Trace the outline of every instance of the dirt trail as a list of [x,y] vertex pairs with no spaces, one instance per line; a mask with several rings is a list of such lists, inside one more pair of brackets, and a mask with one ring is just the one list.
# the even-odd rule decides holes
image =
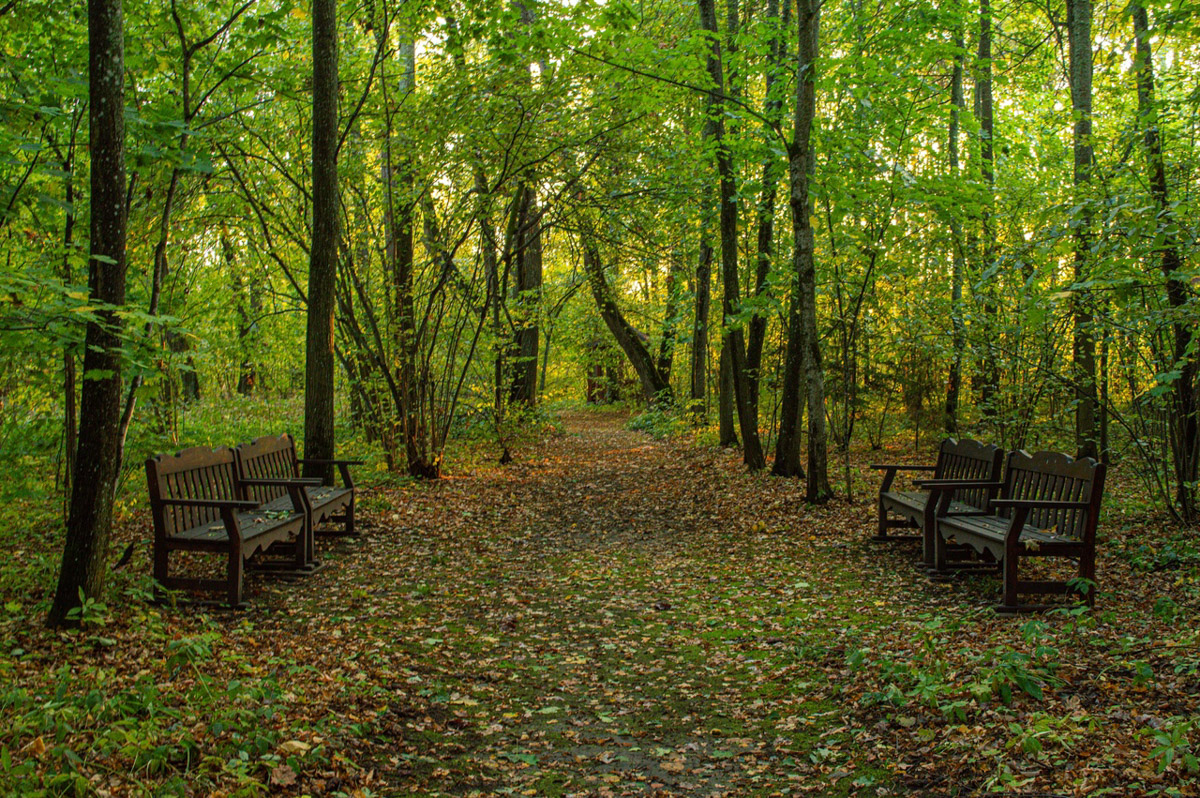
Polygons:
[[[378,772],[378,794],[523,792],[527,794],[742,794],[800,777],[795,759],[837,715],[822,689],[798,693],[779,677],[796,663],[785,642],[792,612],[809,585],[798,577],[782,538],[765,528],[800,507],[799,485],[745,475],[734,453],[660,441],[622,428],[626,418],[610,414],[576,413],[564,416],[567,432],[519,453],[516,463],[367,501],[368,517],[385,497],[392,507],[373,514],[382,521],[364,544],[344,555],[311,609],[343,618],[350,609],[355,649],[371,653],[363,678],[389,697],[362,757]],[[325,625],[315,634],[334,634],[335,626]]]

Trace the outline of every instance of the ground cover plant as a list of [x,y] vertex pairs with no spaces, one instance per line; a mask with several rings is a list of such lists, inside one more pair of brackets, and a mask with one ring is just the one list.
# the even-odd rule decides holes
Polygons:
[[[86,602],[78,631],[47,631],[39,621],[50,596],[44,571],[27,565],[52,538],[9,535],[3,599],[0,788],[5,794],[684,795],[1194,795],[1200,651],[1194,621],[1200,586],[1194,550],[1132,502],[1109,501],[1103,519],[1098,607],[1013,619],[993,616],[994,578],[932,583],[916,569],[915,552],[873,544],[873,475],[861,467],[878,452],[852,453],[857,499],[805,505],[800,484],[744,472],[735,453],[683,436],[656,438],[626,428],[623,414],[572,411],[563,416],[562,431],[543,426],[513,443],[514,463],[468,460],[437,483],[365,481],[362,540],[322,547],[330,568],[299,583],[253,576],[248,611],[146,604],[146,547],[113,580],[102,602]],[[137,508],[121,520],[120,541],[145,536],[146,513]],[[888,456],[920,459],[907,443],[896,441]],[[1135,491],[1117,473],[1112,492]]]

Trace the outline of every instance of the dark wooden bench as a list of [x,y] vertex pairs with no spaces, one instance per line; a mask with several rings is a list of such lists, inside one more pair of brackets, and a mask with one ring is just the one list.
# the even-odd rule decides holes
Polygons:
[[[1003,575],[1003,597],[996,610],[1007,613],[1044,609],[1046,605],[1021,605],[1019,594],[1081,594],[1089,605],[1095,604],[1095,536],[1105,477],[1105,465],[1090,458],[1075,459],[1060,453],[1042,452],[1031,455],[1022,451],[1010,452],[998,498],[991,499],[991,514],[970,516],[952,514],[950,485],[932,488],[938,493],[935,544],[935,569],[945,569],[949,541],[963,544],[998,561]],[[1057,557],[1074,559],[1078,562],[1077,577],[1067,580],[1022,581],[1019,576],[1020,561],[1027,557]]]
[[[931,501],[932,489],[925,486],[951,481],[971,481],[971,485],[949,492],[950,504],[946,511],[958,515],[983,515],[988,513],[988,501],[999,486],[1003,452],[999,447],[969,439],[957,440],[950,438],[941,443],[935,465],[872,464],[871,468],[884,471],[877,502],[878,522],[876,541],[921,540],[926,566],[932,567],[934,558],[934,537],[936,501]],[[931,479],[915,482],[916,490],[893,490],[893,483],[899,471],[929,472]],[[919,535],[893,535],[889,530],[900,527],[920,529]],[[995,483],[992,487],[982,486],[982,481]]]
[[[314,556],[312,534],[355,535],[355,486],[348,467],[362,463],[358,460],[327,460],[297,459],[293,436],[286,434],[261,437],[235,448],[239,479],[245,490],[245,497],[259,502],[265,509],[283,509],[290,506],[289,485],[298,479],[303,485],[304,500],[311,514],[311,528],[307,536],[311,563]],[[338,467],[343,485],[324,484],[318,479],[300,479],[299,465],[307,463]],[[341,525],[339,529],[324,529],[319,526],[326,521]]]
[[[258,501],[246,497],[239,483],[234,452],[226,447],[195,447],[170,455],[161,455],[148,459],[145,464],[154,528],[154,576],[160,586],[168,589],[225,590],[230,606],[242,606],[244,561],[261,552],[284,558],[284,563],[301,569],[308,563],[304,538],[308,520],[303,489],[297,483],[284,488],[289,500],[272,508],[261,507]],[[171,576],[169,566],[171,553],[182,551],[211,552],[227,556],[225,580]]]

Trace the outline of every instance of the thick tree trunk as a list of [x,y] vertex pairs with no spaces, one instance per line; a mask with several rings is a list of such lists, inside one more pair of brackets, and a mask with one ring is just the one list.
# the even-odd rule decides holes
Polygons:
[[658,371],[652,355],[643,342],[642,337],[627,321],[615,301],[604,274],[604,269],[598,249],[593,241],[585,237],[583,244],[583,262],[592,293],[602,317],[613,336],[635,370],[641,383],[645,399],[650,402],[672,404],[673,398],[670,383]]
[[1195,485],[1200,471],[1200,435],[1196,388],[1198,363],[1195,353],[1190,350],[1194,330],[1185,323],[1181,312],[1188,302],[1188,284],[1180,276],[1183,266],[1178,237],[1178,227],[1170,201],[1155,96],[1155,86],[1148,14],[1140,0],[1133,0],[1131,5],[1136,41],[1135,73],[1137,78],[1139,122],[1143,132],[1143,144],[1147,161],[1150,188],[1158,213],[1158,233],[1162,242],[1157,252],[1159,267],[1166,281],[1166,299],[1174,314],[1171,324],[1174,362],[1170,367],[1180,373],[1173,385],[1170,414],[1170,440],[1176,484],[1176,503],[1183,522],[1193,525],[1200,517]]
[[[313,190],[312,244],[310,253],[306,343],[305,402],[305,454],[306,458],[331,459],[334,455],[334,318],[339,214],[337,168],[338,122],[338,64],[336,0],[313,0],[312,46],[313,50],[312,168]],[[309,465],[304,468],[305,476],[327,476],[329,467]]]
[[[737,202],[736,177],[722,117],[725,105],[720,43],[717,36],[717,25],[713,0],[698,0],[702,27],[713,35],[706,66],[712,83],[708,111],[715,119],[716,160],[719,183],[719,213],[721,237],[722,311],[727,324],[740,310],[737,241]],[[751,399],[743,330],[739,328],[726,328],[723,342],[729,353],[737,415],[742,439],[744,463],[752,470],[762,469],[765,462],[757,427],[758,421]]]
[[[76,476],[71,495],[63,557],[54,601],[47,619],[51,627],[69,623],[68,612],[80,604],[80,593],[93,598],[102,595],[116,481],[121,470],[118,455],[121,411],[121,318],[106,309],[87,328],[83,368],[85,376],[81,394],[79,439]],[[125,303],[126,261],[126,218],[124,146],[124,77],[123,12],[121,0],[90,0],[88,7],[89,33],[89,99],[91,170],[91,224],[89,269],[90,297],[116,309]]]
[[[1088,193],[1093,165],[1092,124],[1092,0],[1067,0],[1068,23],[1074,154],[1074,182],[1076,189],[1076,204],[1081,208],[1074,235],[1074,274],[1076,283],[1082,282],[1088,274],[1092,233],[1092,215]],[[1086,291],[1078,290],[1074,293],[1073,370],[1072,376],[1075,387],[1076,448],[1078,457],[1098,457],[1098,417],[1100,410],[1097,396],[1095,350],[1091,299]]]
[[[965,329],[962,304],[965,266],[965,261],[962,228],[957,207],[949,208],[952,245],[951,306],[952,344],[953,350],[952,359],[948,380],[943,422],[945,431],[950,434],[957,434],[963,360],[965,347]],[[952,73],[950,117],[948,136],[948,153],[951,184],[957,184],[959,169],[959,135],[960,113],[964,107],[963,84],[963,41],[961,33],[956,33],[956,51]]]

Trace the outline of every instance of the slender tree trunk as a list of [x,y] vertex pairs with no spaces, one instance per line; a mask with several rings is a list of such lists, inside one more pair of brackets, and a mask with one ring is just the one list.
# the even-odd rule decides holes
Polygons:
[[[986,194],[981,210],[982,260],[979,270],[981,276],[988,271],[995,259],[995,241],[992,229],[992,211],[995,187],[994,154],[994,108],[992,88],[992,24],[990,0],[980,0],[979,21],[979,34],[975,96],[975,113],[979,126],[980,150],[980,168]],[[998,302],[995,281],[993,277],[986,280],[982,290],[984,329],[984,350],[980,378],[980,402],[982,415],[987,419],[995,419],[999,379],[995,335],[997,328]]]
[[666,303],[658,356],[657,369],[669,382],[673,366],[677,332],[682,264],[682,255],[677,251],[672,251],[668,267],[666,290]]
[[718,417],[719,445],[723,447],[736,447],[738,443],[736,420],[735,394],[736,390],[733,377],[731,355],[728,336],[723,339],[720,354],[718,378]]
[[1157,253],[1160,268],[1166,282],[1166,299],[1173,312],[1171,324],[1174,362],[1171,367],[1180,374],[1172,386],[1170,417],[1170,440],[1176,484],[1176,501],[1182,520],[1190,525],[1200,518],[1195,487],[1200,469],[1200,434],[1197,401],[1197,357],[1191,350],[1193,329],[1186,323],[1182,312],[1188,302],[1188,284],[1180,276],[1184,263],[1179,249],[1178,226],[1169,198],[1164,158],[1155,97],[1155,86],[1148,14],[1141,0],[1133,0],[1131,6],[1136,40],[1135,72],[1137,79],[1139,122],[1143,132],[1143,145],[1147,161],[1150,188],[1158,213],[1158,230],[1162,243]]
[[[709,338],[709,317],[710,313],[713,251],[710,234],[712,218],[712,188],[705,187],[701,201],[702,215],[700,222],[701,232],[695,282],[695,306],[692,341],[690,379],[690,397],[694,414],[698,418],[703,418],[707,413],[707,386]],[[712,124],[711,119],[705,126],[706,138]]]
[[[719,184],[719,213],[721,237],[722,311],[727,326],[740,309],[737,249],[737,202],[736,177],[722,117],[725,105],[721,53],[713,0],[699,0],[702,27],[712,35],[707,65],[712,85],[708,110],[715,118],[716,161]],[[736,408],[743,446],[744,463],[752,470],[762,469],[765,462],[757,427],[757,417],[751,404],[744,335],[742,329],[725,327],[724,344],[729,353]]]
[[[962,305],[965,265],[962,231],[957,208],[952,205],[949,210],[950,228],[952,241],[951,314],[953,355],[948,379],[944,415],[944,430],[950,434],[957,434],[965,339],[965,330]],[[952,185],[957,185],[959,173],[959,135],[960,113],[964,107],[963,86],[963,40],[961,32],[957,32],[955,38],[956,49],[951,84],[951,99],[948,144],[950,179]]]
[[[334,455],[334,319],[339,213],[337,169],[338,123],[338,64],[336,0],[313,0],[312,44],[313,56],[312,162],[313,198],[312,246],[310,252],[306,343],[305,416],[305,457],[330,460]],[[327,476],[329,467],[309,465],[304,468],[305,476]]]
[[[66,526],[66,538],[56,593],[47,621],[52,627],[69,623],[68,612],[80,604],[80,593],[95,599],[102,594],[116,485],[120,470],[118,455],[121,408],[121,318],[112,310],[102,310],[86,328],[80,415],[87,422],[80,427],[76,474]],[[126,263],[126,219],[124,148],[124,48],[122,0],[88,0],[89,53],[89,116],[91,164],[91,218],[89,272],[90,297],[116,309],[125,303]]]
[[[1082,282],[1090,270],[1092,226],[1089,191],[1093,165],[1092,122],[1092,0],[1067,0],[1068,22],[1074,153],[1074,182],[1076,190],[1076,202],[1081,208],[1074,235],[1074,273],[1076,283]],[[1099,453],[1097,444],[1099,404],[1097,398],[1095,345],[1091,299],[1085,290],[1077,290],[1074,295],[1073,378],[1075,389],[1076,446],[1078,456],[1097,457]]]
[[[77,356],[74,343],[67,343],[63,350],[63,380],[64,402],[63,433],[63,495],[68,506],[73,487],[78,442],[77,375]],[[63,167],[66,177],[64,200],[66,207],[63,232],[63,253],[61,267],[61,277],[64,285],[70,285],[73,278],[70,259],[74,247],[75,209],[74,155],[75,149],[75,134],[73,128],[67,157],[64,161]]]
[[[756,265],[754,292],[756,299],[762,300],[766,295],[774,252],[774,225],[778,185],[783,173],[781,159],[774,153],[775,133],[772,123],[777,123],[781,116],[783,105],[778,89],[783,85],[778,81],[783,68],[782,26],[787,26],[790,15],[790,0],[785,0],[783,20],[779,20],[779,0],[767,0],[766,20],[772,31],[769,43],[769,60],[766,72],[765,87],[763,135],[767,153],[764,157],[757,214]],[[751,401],[756,416],[758,411],[763,349],[768,318],[760,304],[750,321],[747,339],[747,368],[749,372]]]
[[793,264],[794,272],[792,307],[790,312],[780,433],[773,473],[784,476],[800,475],[799,463],[787,460],[797,448],[799,407],[802,392],[807,402],[809,419],[806,499],[811,502],[823,502],[832,495],[828,474],[823,372],[820,345],[816,324],[814,238],[811,222],[810,174],[814,163],[810,135],[815,117],[815,68],[819,47],[819,0],[799,0],[797,7],[798,29],[798,75],[793,137],[788,154],[790,197],[794,242]]
[[538,351],[540,335],[538,317],[541,303],[543,264],[541,218],[535,189],[532,183],[524,183],[518,222],[515,254],[516,260],[516,296],[518,327],[515,335],[514,348],[516,355],[509,399],[531,406],[536,403],[537,392]]
[[[512,368],[511,401],[533,406],[537,400],[538,351],[540,334],[539,327],[539,315],[541,310],[543,274],[542,221],[532,169],[519,182],[521,192],[516,242],[516,317],[518,325],[514,341],[515,361]],[[532,28],[535,18],[532,3],[515,2],[523,27]],[[526,87],[532,88],[532,65],[523,69],[522,80]],[[546,74],[546,63],[540,62],[541,73]]]

